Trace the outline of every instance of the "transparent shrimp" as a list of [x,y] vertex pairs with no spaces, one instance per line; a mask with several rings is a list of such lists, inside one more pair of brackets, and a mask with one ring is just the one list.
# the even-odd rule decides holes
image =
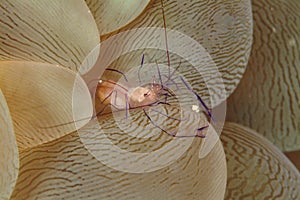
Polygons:
[[[182,76],[177,75],[175,76],[176,70],[181,66],[176,67],[174,71],[166,75],[162,75],[159,67],[157,62],[156,65],[157,67],[158,81],[155,76],[152,83],[142,84],[141,73],[145,56],[143,53],[141,65],[138,70],[138,77],[140,85],[130,88],[110,80],[101,80],[99,83],[97,93],[97,97],[104,106],[97,114],[98,118],[99,117],[104,114],[106,109],[111,106],[115,109],[115,112],[125,110],[127,119],[128,115],[128,111],[131,109],[142,109],[143,113],[152,124],[163,132],[173,137],[183,138],[184,137],[196,137],[205,138],[205,135],[201,134],[202,131],[209,127],[205,126],[195,129],[196,134],[190,135],[178,136],[174,133],[166,130],[161,127],[152,119],[148,113],[146,108],[151,108],[151,110],[162,116],[173,120],[182,121],[185,119],[179,119],[165,114],[159,111],[154,109],[155,106],[162,104],[167,106],[171,106],[171,103],[168,102],[168,98],[176,95],[168,88],[172,84],[177,88],[179,83],[175,80],[179,80],[186,88],[189,91],[194,95],[200,104],[204,109],[209,118],[213,119],[212,115],[209,108],[202,99],[187,83]],[[128,79],[124,73],[117,70],[110,70],[111,71],[121,74],[125,81],[128,82]],[[165,81],[161,78],[164,77]]]
[[96,114],[91,118],[101,118],[101,116],[114,112],[125,111],[127,120],[129,111],[133,109],[141,109],[146,118],[150,121],[150,123],[163,132],[170,136],[179,138],[188,137],[193,137],[206,138],[202,133],[202,131],[208,128],[208,125],[196,128],[195,129],[195,133],[190,135],[182,135],[180,136],[163,128],[150,117],[149,113],[149,109],[161,116],[172,120],[181,121],[187,120],[174,117],[155,109],[155,106],[162,105],[167,106],[174,106],[169,102],[169,98],[174,97],[175,95],[170,88],[175,87],[174,90],[180,90],[179,84],[184,85],[185,89],[194,96],[205,111],[208,118],[214,121],[212,113],[199,94],[193,90],[181,75],[176,75],[178,70],[181,66],[181,60],[177,67],[171,73],[171,64],[168,46],[168,37],[166,29],[166,21],[164,11],[164,5],[163,0],[161,0],[161,7],[163,19],[163,24],[165,32],[165,41],[168,72],[164,74],[162,74],[158,64],[156,61],[157,77],[153,77],[152,83],[143,83],[141,73],[144,68],[145,55],[142,54],[140,67],[138,69],[138,85],[133,87],[126,83],[130,82],[124,72],[113,68],[107,68],[104,70],[121,75],[124,81],[122,84],[109,79],[107,80],[99,78],[95,95],[95,106]]

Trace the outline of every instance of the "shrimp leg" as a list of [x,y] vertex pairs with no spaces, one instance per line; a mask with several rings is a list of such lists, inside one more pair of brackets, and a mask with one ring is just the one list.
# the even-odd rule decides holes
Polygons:
[[186,88],[192,92],[196,97],[197,99],[201,104],[206,111],[210,118],[214,121],[212,114],[210,110],[206,104],[205,103],[200,96],[201,95],[199,95],[191,88],[189,86],[184,79],[180,76],[179,77],[184,84]]
[[[185,138],[194,137],[205,138],[206,136],[202,134],[200,134],[198,133],[205,129],[209,127],[207,126],[205,126],[197,129],[197,134],[195,135],[183,135],[179,136],[172,132],[169,132],[165,130],[155,123],[151,118],[144,108],[143,107],[143,111],[145,115],[152,124],[163,132],[169,135],[170,136],[178,138]],[[158,114],[162,114],[167,117],[175,120],[179,120],[182,121],[181,119],[173,118],[169,116],[159,112],[159,111],[155,111],[157,112],[158,112],[160,113]],[[152,110],[154,111],[156,110]]]

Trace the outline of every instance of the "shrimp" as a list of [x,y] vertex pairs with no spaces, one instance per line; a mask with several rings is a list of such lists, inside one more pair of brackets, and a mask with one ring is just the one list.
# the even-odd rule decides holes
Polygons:
[[[162,76],[159,68],[158,63],[156,63],[159,82],[154,76],[152,83],[142,84],[141,77],[140,73],[143,65],[144,57],[144,53],[142,56],[142,62],[140,67],[138,71],[138,76],[140,85],[130,88],[124,85],[115,82],[111,80],[100,80],[97,87],[96,94],[96,98],[100,99],[100,104],[103,104],[104,106],[101,111],[97,112],[96,116],[101,117],[109,107],[113,107],[117,111],[126,110],[126,119],[128,116],[128,111],[132,109],[142,109],[143,113],[152,124],[163,132],[173,137],[183,138],[184,137],[196,137],[205,138],[205,135],[200,133],[209,126],[200,127],[195,130],[197,133],[193,135],[178,136],[174,133],[169,132],[165,130],[155,123],[147,112],[146,108],[152,108],[160,104],[163,104],[167,106],[172,106],[168,102],[168,98],[176,95],[167,87],[171,84],[177,86],[179,83],[174,80],[180,80],[186,88],[189,91],[193,94],[202,106],[206,111],[207,115],[212,119],[212,115],[208,107],[204,102],[200,96],[188,85],[182,76],[174,76],[175,72],[180,66],[180,65],[169,75],[164,75]],[[173,120],[183,121],[185,119],[178,119],[163,113],[154,109],[150,109],[153,111],[163,116]],[[121,74],[126,82],[128,80],[124,73],[117,70],[108,70]],[[162,77],[165,77],[166,81],[163,81]],[[110,110],[109,112],[114,112]]]
[[107,68],[104,70],[119,74],[123,79],[125,83],[120,83],[110,79],[104,80],[106,79],[99,78],[95,94],[95,108],[96,112],[91,118],[101,118],[101,116],[115,112],[121,111],[125,111],[127,120],[129,110],[136,109],[142,109],[145,116],[150,122],[154,126],[170,136],[179,138],[190,137],[206,138],[201,132],[210,126],[206,126],[195,128],[195,134],[180,136],[168,131],[161,127],[153,120],[149,114],[149,109],[162,116],[172,120],[183,121],[187,119],[179,119],[154,109],[154,107],[159,105],[172,106],[168,99],[176,96],[169,87],[174,86],[176,90],[180,90],[178,86],[181,83],[185,88],[188,91],[192,94],[205,111],[208,118],[214,121],[213,116],[209,108],[202,99],[200,95],[192,89],[181,75],[175,75],[177,71],[181,66],[181,60],[177,67],[171,73],[171,64],[168,46],[168,35],[166,29],[166,21],[163,0],[161,0],[161,8],[162,12],[165,42],[168,72],[163,75],[156,60],[157,77],[154,76],[151,83],[143,83],[141,75],[141,72],[144,68],[145,55],[142,53],[141,63],[138,69],[137,78],[138,76],[138,85],[133,86],[129,86],[129,81],[127,77],[123,72],[113,68]]

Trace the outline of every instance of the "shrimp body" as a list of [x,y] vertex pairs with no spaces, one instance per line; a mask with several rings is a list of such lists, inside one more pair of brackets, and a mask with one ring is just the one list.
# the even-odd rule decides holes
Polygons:
[[120,110],[125,109],[131,109],[141,107],[149,106],[154,104],[159,101],[159,97],[162,86],[155,84],[148,84],[144,86],[140,86],[132,88],[128,88],[122,84],[109,80],[104,81],[100,81],[97,87],[96,95],[103,105],[110,105]]
[[149,85],[141,86],[131,89],[129,97],[129,102],[130,108],[132,108],[148,106],[152,105],[158,102],[161,92],[162,86],[161,86],[157,84],[147,84]]

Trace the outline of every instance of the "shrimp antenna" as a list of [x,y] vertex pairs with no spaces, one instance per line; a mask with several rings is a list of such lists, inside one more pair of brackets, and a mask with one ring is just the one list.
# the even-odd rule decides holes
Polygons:
[[128,119],[128,115],[129,105],[129,101],[127,93],[125,96],[126,101],[125,105],[126,113],[126,121]]
[[163,0],[161,0],[162,10],[163,19],[164,25],[165,41],[166,47],[166,51],[168,62],[168,74],[170,77],[170,64],[171,66],[170,62],[170,59],[168,45],[168,40],[166,28],[166,20],[165,16],[164,5]]
[[163,86],[163,84],[161,75],[160,70],[156,59],[156,64],[159,78],[161,86]]
[[172,77],[173,75],[174,77],[175,72],[178,70],[181,65],[181,60],[180,58],[179,64],[174,70],[170,76],[169,76],[167,81],[165,82],[168,82]]
[[[178,79],[178,75],[176,78],[172,79],[172,78],[177,70],[178,70],[181,65],[181,60],[180,58],[180,62],[179,64],[174,70],[171,75],[167,76],[165,75],[163,76],[167,78],[167,79],[164,84],[167,86],[172,84],[176,86],[177,90],[179,89],[177,83],[174,81],[177,77]],[[171,84],[169,83],[170,81],[171,83]]]
[[138,74],[139,84],[141,84],[140,71],[143,66],[144,62],[144,53],[142,56],[141,64],[138,70]]

